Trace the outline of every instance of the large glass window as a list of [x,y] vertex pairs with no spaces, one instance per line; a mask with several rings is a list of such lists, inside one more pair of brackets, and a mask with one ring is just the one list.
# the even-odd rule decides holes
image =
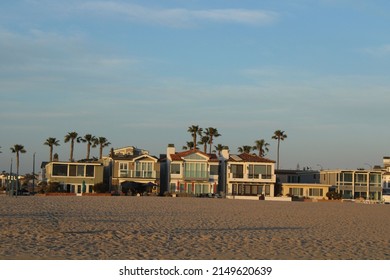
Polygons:
[[68,176],[68,165],[66,164],[53,164],[53,168],[52,172],[53,176]]
[[243,178],[243,165],[239,165],[233,164],[231,166],[231,173],[233,174],[233,178]]
[[266,179],[270,179],[271,177],[271,166],[267,165],[256,165],[250,164],[248,170],[248,177],[251,179],[261,179],[259,178]]
[[323,196],[323,189],[313,188],[309,188],[309,196]]
[[69,176],[76,176],[76,174],[77,166],[75,165],[69,165]]
[[94,177],[94,166],[92,165],[87,165],[86,168],[86,177]]
[[147,162],[137,161],[135,164],[136,177],[152,177],[153,167],[153,163],[151,162]]
[[84,177],[84,165],[78,165],[77,168],[77,176],[80,177]]
[[303,196],[303,188],[289,188],[290,195],[299,196]]
[[208,178],[207,165],[206,163],[185,163],[185,176],[188,178],[199,178],[204,179]]

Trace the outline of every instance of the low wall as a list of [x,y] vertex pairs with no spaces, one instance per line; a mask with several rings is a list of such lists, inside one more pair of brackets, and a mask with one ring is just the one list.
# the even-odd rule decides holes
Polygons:
[[268,201],[275,201],[290,202],[292,201],[292,198],[290,197],[265,197],[265,200]]

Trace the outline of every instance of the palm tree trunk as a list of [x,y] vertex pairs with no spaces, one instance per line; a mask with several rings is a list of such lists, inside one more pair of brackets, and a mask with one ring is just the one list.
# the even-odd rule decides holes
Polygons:
[[278,139],[277,155],[277,170],[279,170],[279,157],[280,143],[280,139]]
[[211,151],[213,142],[213,137],[211,134],[210,137],[209,144],[210,144],[209,148],[209,152],[211,155]]
[[54,161],[53,160],[53,146],[50,146],[50,162]]
[[70,160],[72,163],[73,159],[73,155],[74,145],[74,141],[72,138],[71,143],[70,156]]
[[90,156],[90,146],[91,146],[89,142],[87,145],[87,154],[86,159],[88,160]]

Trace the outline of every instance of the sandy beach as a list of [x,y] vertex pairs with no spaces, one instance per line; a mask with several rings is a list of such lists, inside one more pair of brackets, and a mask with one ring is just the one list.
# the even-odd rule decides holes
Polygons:
[[390,259],[390,205],[371,205],[354,203],[326,202],[311,203],[303,202],[284,202],[250,201],[204,198],[127,197],[13,197],[0,196],[0,259],[37,259],[108,260],[131,259],[268,259],[296,260],[351,259]]

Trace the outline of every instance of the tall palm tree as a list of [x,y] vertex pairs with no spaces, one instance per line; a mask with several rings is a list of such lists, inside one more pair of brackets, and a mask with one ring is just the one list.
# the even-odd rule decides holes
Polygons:
[[201,138],[201,139],[198,143],[198,144],[203,145],[203,149],[204,153],[207,153],[207,144],[208,144],[210,139],[209,136],[205,135],[204,134]]
[[264,139],[260,139],[255,141],[255,147],[254,145],[253,150],[258,150],[259,154],[258,153],[259,157],[264,157],[267,151],[268,153],[269,149],[268,150],[269,143],[265,142],[265,140]]
[[190,132],[192,137],[193,137],[193,141],[194,145],[193,149],[197,149],[197,135],[199,135],[201,136],[203,129],[198,126],[200,125],[193,125],[189,127],[187,131]]
[[238,147],[238,152],[241,153],[249,153],[251,152],[253,147],[251,146],[245,145],[241,147]]
[[205,135],[209,136],[209,153],[211,153],[211,150],[214,138],[215,136],[215,138],[221,136],[218,131],[217,128],[209,127],[210,128],[206,128],[205,133]]
[[48,137],[44,143],[44,145],[45,145],[49,146],[50,152],[50,162],[54,161],[53,160],[53,147],[55,146],[59,146],[60,144],[59,145],[59,140],[55,139],[57,138],[49,137],[49,139]]
[[17,144],[14,145],[14,146],[10,148],[12,152],[16,154],[16,168],[17,172],[16,179],[17,184],[16,185],[16,194],[18,191],[18,183],[19,173],[20,157],[19,158],[20,153],[26,153],[26,151],[23,145]]
[[66,143],[70,141],[71,145],[70,150],[70,161],[74,161],[73,157],[74,147],[74,143],[76,140],[79,144],[80,140],[80,137],[78,137],[78,133],[76,132],[69,132],[65,137],[64,142]]
[[108,141],[105,137],[98,137],[96,143],[98,146],[99,144],[99,159],[102,159],[103,153],[103,148],[106,147],[107,147],[112,144],[109,142]]
[[90,134],[86,134],[84,137],[80,138],[80,141],[84,143],[87,143],[87,152],[86,159],[88,160],[90,157],[90,153],[91,147],[94,148],[96,147],[98,143],[97,144],[98,139],[94,136]]
[[279,157],[280,145],[280,141],[285,141],[283,140],[287,138],[287,134],[286,136],[285,131],[277,130],[274,132],[274,136],[273,134],[272,139],[274,139],[278,141],[277,152],[277,169],[279,169]]

